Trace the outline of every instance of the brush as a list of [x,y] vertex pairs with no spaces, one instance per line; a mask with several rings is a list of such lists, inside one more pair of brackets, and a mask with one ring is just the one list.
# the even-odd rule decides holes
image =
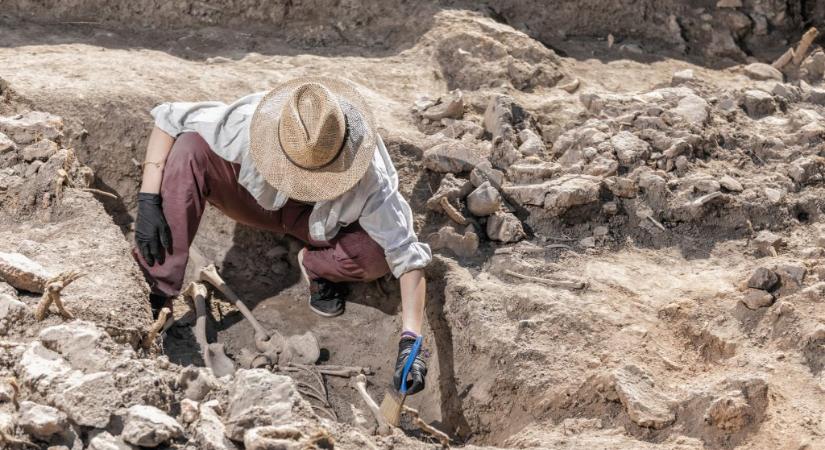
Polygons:
[[407,394],[407,378],[412,365],[420,350],[423,336],[418,336],[415,341],[402,371],[401,384],[399,391],[395,391],[395,389],[390,389],[385,395],[380,407],[380,412],[387,422],[397,428],[400,424],[400,417]]

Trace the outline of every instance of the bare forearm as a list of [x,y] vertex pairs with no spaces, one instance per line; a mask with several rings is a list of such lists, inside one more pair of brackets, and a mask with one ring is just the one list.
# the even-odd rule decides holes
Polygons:
[[405,273],[400,277],[400,283],[402,303],[402,322],[404,331],[411,331],[421,335],[423,325],[424,309],[426,301],[426,281],[424,275],[424,271],[420,269],[416,269]]
[[160,193],[164,165],[175,139],[157,127],[154,127],[150,136],[147,148],[140,192],[151,193]]

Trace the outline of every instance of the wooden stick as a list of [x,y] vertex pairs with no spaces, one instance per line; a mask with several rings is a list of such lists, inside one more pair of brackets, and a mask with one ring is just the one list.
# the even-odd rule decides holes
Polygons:
[[148,349],[152,346],[160,331],[165,325],[170,314],[172,313],[171,309],[167,307],[163,307],[160,311],[157,319],[152,325],[148,333],[143,340],[142,345],[144,349]]
[[780,70],[794,59],[794,49],[790,47],[787,51],[772,63],[772,66],[777,69]]
[[794,53],[793,62],[795,65],[799,65],[804,59],[810,46],[818,35],[818,30],[814,27],[812,27],[803,35]]
[[443,448],[449,448],[450,444],[450,439],[447,434],[433,427],[420,418],[420,415],[418,411],[408,406],[403,405],[403,410],[412,417],[413,423],[422,430],[439,440]]
[[503,273],[520,279],[541,283],[553,287],[558,287],[566,289],[577,290],[584,289],[587,285],[587,283],[583,281],[579,281],[556,279],[556,280],[525,275],[513,271],[506,268]]
[[386,436],[392,433],[391,427],[384,418],[377,403],[372,398],[367,391],[366,386],[366,376],[360,373],[355,379],[355,387],[361,396],[366,405],[373,415],[378,425],[377,431],[379,435]]
[[449,203],[447,197],[442,197],[439,202],[440,205],[447,216],[452,220],[461,225],[467,225],[467,220],[453,205]]

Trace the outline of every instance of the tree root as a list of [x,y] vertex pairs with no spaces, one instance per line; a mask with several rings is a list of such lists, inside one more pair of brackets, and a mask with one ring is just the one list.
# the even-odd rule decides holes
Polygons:
[[62,290],[77,279],[84,275],[77,271],[69,271],[60,274],[47,282],[41,299],[36,308],[35,313],[35,319],[40,322],[46,317],[52,304],[56,306],[60,315],[67,319],[74,319],[74,315],[67,310],[62,302],[61,295]]
[[431,426],[421,419],[418,411],[408,406],[404,405],[403,407],[403,411],[411,416],[411,418],[414,424],[423,431],[437,439],[444,448],[449,448],[450,440],[449,436],[445,433]]

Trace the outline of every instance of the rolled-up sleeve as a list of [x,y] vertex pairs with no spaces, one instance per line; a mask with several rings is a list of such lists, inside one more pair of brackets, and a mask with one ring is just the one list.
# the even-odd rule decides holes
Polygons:
[[248,142],[248,122],[263,93],[257,93],[242,98],[229,105],[219,102],[174,102],[161,104],[150,110],[156,126],[174,138],[185,132],[197,132],[209,145],[213,150],[226,160],[240,162]]
[[427,244],[419,242],[413,228],[412,212],[410,206],[389,180],[383,179],[367,201],[359,221],[362,227],[385,251],[385,256],[394,276],[397,278],[409,271],[426,267],[432,259],[431,249]]

